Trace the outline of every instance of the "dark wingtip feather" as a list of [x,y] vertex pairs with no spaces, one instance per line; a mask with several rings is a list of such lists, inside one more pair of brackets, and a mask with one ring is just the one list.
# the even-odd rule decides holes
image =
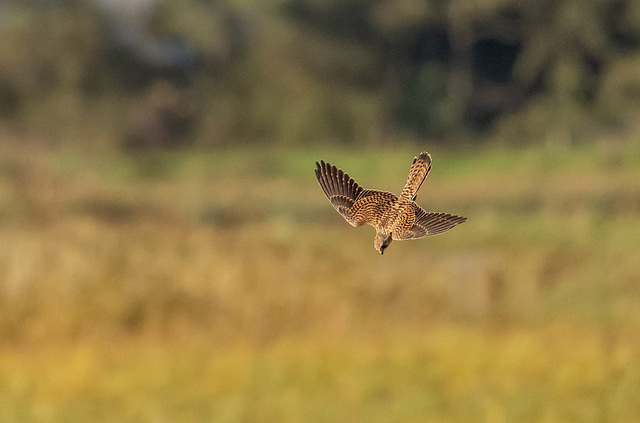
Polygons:
[[347,197],[355,200],[363,190],[348,174],[327,162],[322,161],[316,163],[316,170],[315,168],[316,177],[326,195],[331,199],[332,196],[339,195]]

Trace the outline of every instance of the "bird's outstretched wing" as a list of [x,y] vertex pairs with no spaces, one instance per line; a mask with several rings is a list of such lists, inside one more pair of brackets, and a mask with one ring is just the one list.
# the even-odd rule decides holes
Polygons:
[[[402,240],[417,239],[442,233],[460,224],[465,222],[467,218],[447,213],[441,213],[427,212],[420,207],[414,204],[411,211],[407,210],[407,213],[414,212],[414,219],[412,224],[407,223],[406,227],[400,227],[392,232],[393,240]],[[405,221],[412,222],[410,218]]]
[[431,170],[431,157],[427,152],[423,152],[417,157],[415,157],[410,169],[409,175],[406,183],[399,198],[402,202],[402,200],[414,201],[417,196],[418,191]]
[[325,194],[333,206],[345,219],[349,223],[353,226],[359,226],[365,223],[362,215],[354,213],[353,205],[357,198],[364,190],[356,181],[347,174],[328,163],[321,161],[320,163],[316,162],[315,174],[318,181]]

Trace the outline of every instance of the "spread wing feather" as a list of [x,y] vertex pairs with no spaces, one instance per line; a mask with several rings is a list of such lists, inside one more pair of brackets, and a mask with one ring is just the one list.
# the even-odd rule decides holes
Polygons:
[[393,240],[402,240],[417,239],[429,236],[440,234],[466,221],[467,218],[447,213],[441,213],[427,212],[419,206],[415,205],[414,210],[414,220],[412,225],[407,228],[399,228],[393,232]]
[[353,205],[357,198],[364,190],[355,180],[341,170],[323,161],[317,162],[315,171],[316,177],[322,189],[332,205],[345,219],[349,223],[353,226],[359,226],[364,223],[361,218],[354,213]]

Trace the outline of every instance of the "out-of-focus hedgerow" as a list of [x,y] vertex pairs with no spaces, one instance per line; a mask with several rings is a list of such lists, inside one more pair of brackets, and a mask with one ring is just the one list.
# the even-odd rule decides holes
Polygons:
[[454,139],[462,135],[478,134],[510,142],[549,141],[567,143],[635,129],[640,103],[640,6],[633,0],[492,1],[340,0],[199,1],[195,0],[34,0],[27,2],[5,2],[0,11],[0,120],[19,131],[25,130],[55,142],[85,143],[99,146],[141,148],[183,145],[220,145],[248,141],[289,145],[324,140],[375,144],[392,136]]

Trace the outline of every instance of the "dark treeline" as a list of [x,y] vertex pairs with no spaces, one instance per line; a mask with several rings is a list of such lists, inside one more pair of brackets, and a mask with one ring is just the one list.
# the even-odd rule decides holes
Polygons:
[[259,142],[289,145],[328,140],[349,143],[378,143],[393,139],[493,139],[508,143],[546,142],[568,144],[634,132],[640,121],[640,4],[632,0],[276,0],[245,2],[206,0],[35,0],[6,2],[0,8],[0,121],[4,126],[55,142],[88,143],[110,147],[139,148],[194,145],[222,146],[240,142]]

